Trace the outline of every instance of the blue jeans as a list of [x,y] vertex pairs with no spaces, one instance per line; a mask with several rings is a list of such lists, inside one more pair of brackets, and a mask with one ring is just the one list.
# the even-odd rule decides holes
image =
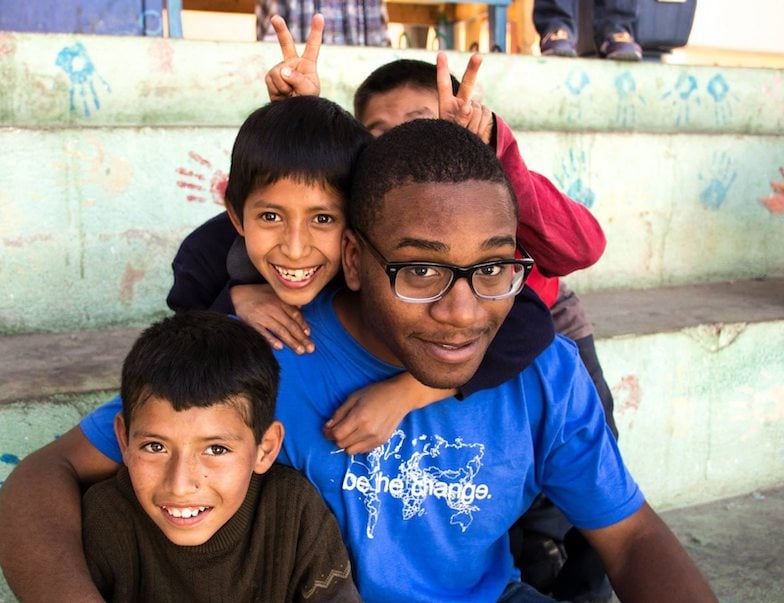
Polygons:
[[[595,38],[600,41],[606,36],[615,32],[624,31],[634,34],[638,11],[638,0],[593,0],[593,25]],[[578,34],[578,0],[535,0],[534,4],[533,19],[537,32],[542,36],[551,31],[559,29],[567,29],[573,36]]]
[[501,596],[498,600],[498,603],[554,603],[556,600],[542,594],[533,587],[524,583],[515,581],[509,583]]

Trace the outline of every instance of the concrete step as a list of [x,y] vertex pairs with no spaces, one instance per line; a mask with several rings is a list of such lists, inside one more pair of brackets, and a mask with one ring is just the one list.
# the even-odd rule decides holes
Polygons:
[[[757,279],[745,281],[640,290],[604,291],[580,296],[596,329],[597,348],[607,381],[614,394],[621,447],[627,461],[651,501],[666,509],[740,494],[784,481],[784,456],[780,447],[784,437],[784,279]],[[139,328],[0,336],[0,442],[4,442],[0,455],[11,462],[0,463],[0,481],[18,459],[76,423],[80,416],[118,390],[121,363]]]

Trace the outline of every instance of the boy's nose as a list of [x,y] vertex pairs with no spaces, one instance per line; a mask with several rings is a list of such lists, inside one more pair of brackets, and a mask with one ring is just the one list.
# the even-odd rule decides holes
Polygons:
[[282,247],[287,256],[293,259],[298,259],[307,255],[310,250],[310,235],[309,230],[306,226],[292,225],[286,232]]
[[199,489],[199,485],[200,473],[198,463],[191,455],[174,454],[168,464],[167,471],[167,486],[171,493],[176,496],[183,496],[194,492]]

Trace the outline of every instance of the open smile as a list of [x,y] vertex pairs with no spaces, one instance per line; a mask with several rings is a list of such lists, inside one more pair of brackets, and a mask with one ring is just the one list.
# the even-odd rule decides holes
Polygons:
[[168,506],[163,505],[160,507],[164,512],[165,517],[171,522],[179,526],[191,525],[199,522],[214,508],[209,506],[180,507]]
[[315,266],[303,268],[290,268],[278,265],[272,264],[273,268],[281,280],[288,283],[300,284],[308,282],[319,270],[321,266]]

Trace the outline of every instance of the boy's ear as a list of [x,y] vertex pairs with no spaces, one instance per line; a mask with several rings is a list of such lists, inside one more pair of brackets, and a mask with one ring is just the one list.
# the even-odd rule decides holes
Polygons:
[[257,445],[257,459],[254,468],[254,472],[260,474],[264,473],[269,469],[276,459],[279,453],[282,443],[284,435],[284,426],[280,421],[274,420],[265,432],[260,443]]
[[119,444],[122,456],[125,457],[128,445],[127,432],[123,415],[121,411],[115,416],[114,423],[114,429],[117,440]]
[[230,203],[225,202],[226,210],[233,225],[237,231],[240,236],[244,236],[244,231],[242,223],[238,216],[236,214],[233,207]]
[[354,291],[360,290],[360,258],[359,242],[355,233],[350,229],[345,229],[342,242],[342,259],[344,279],[348,288]]

